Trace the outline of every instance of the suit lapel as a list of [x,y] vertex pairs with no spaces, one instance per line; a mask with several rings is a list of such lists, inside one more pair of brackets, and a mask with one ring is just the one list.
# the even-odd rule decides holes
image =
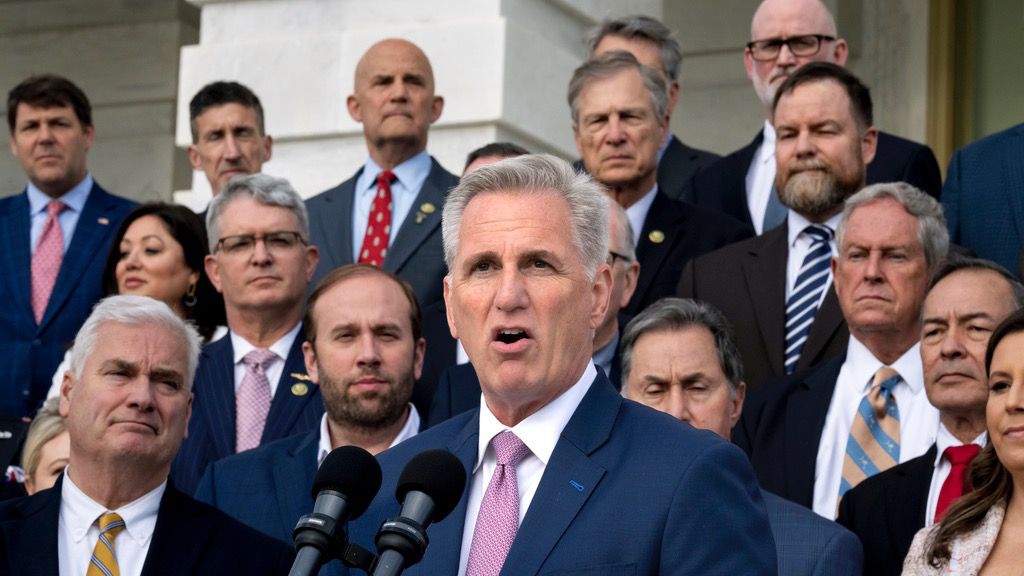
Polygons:
[[103,251],[116,223],[111,216],[109,197],[98,185],[94,184],[80,216],[67,252],[64,256],[51,296],[39,328],[41,332],[50,320],[57,315],[60,309],[77,285],[86,269],[95,265],[101,265],[105,256]]
[[[5,551],[10,556],[9,560],[12,573],[27,576],[49,576],[59,573],[58,548],[58,528],[61,494],[62,475],[55,486],[51,489],[20,501],[14,505],[22,519],[0,523],[0,532],[5,543]],[[5,561],[0,561],[0,572],[6,568]]]
[[278,505],[278,511],[285,533],[290,533],[294,528],[295,519],[311,512],[313,507],[313,500],[307,488],[312,486],[317,469],[316,464],[317,453],[319,446],[319,429],[308,434],[299,444],[289,451],[287,459],[272,469],[276,495],[275,501]]
[[319,238],[327,239],[324,245],[317,246],[320,250],[326,252],[326,257],[321,261],[334,263],[336,267],[353,263],[352,226],[353,211],[356,182],[362,171],[362,167],[354,176],[337,187],[325,193],[324,199],[332,207],[309,214],[315,226],[320,228]]
[[915,459],[906,466],[895,469],[900,481],[892,484],[885,494],[885,513],[891,542],[909,544],[918,530],[927,524],[926,514],[927,508],[927,500],[934,471],[934,463],[937,453],[937,447],[934,443],[924,456]]
[[562,433],[546,467],[538,488],[504,564],[502,575],[537,574],[559,540],[598,486],[606,471],[590,459],[590,455],[608,440],[622,401],[605,377],[599,374]]
[[824,426],[828,407],[831,401],[839,371],[845,359],[844,354],[812,372],[798,386],[786,406],[785,435],[786,440],[785,453],[786,497],[809,508],[812,506],[817,451]]
[[[318,396],[318,387],[311,381],[306,373],[302,350],[304,338],[301,326],[289,352],[276,390],[262,435],[261,444],[287,436],[301,413],[312,399]],[[304,394],[298,395],[294,391],[305,390]]]
[[142,571],[142,576],[155,576],[166,573],[173,565],[175,573],[190,574],[198,571],[198,564],[203,555],[203,548],[208,545],[213,545],[210,523],[197,521],[193,518],[198,506],[169,483],[161,500],[155,528]]
[[833,336],[844,327],[844,321],[833,283],[829,286],[827,294],[815,316],[810,332],[799,357],[796,369],[799,371],[817,363],[821,360],[820,355],[824,352]]
[[31,306],[31,265],[29,205],[26,192],[24,192],[11,201],[6,213],[2,215],[2,228],[6,233],[3,238],[3,252],[7,257],[9,273],[3,274],[3,282],[9,283],[9,292],[13,297],[13,305],[23,325],[35,328],[35,321]]
[[204,351],[196,381],[201,383],[204,389],[196,395],[209,397],[203,408],[206,421],[215,450],[217,459],[222,458],[235,453],[236,427],[233,350],[230,334],[208,345]]
[[657,176],[658,189],[667,194],[671,191],[681,190],[686,184],[687,177],[691,176],[692,170],[687,169],[693,164],[689,149],[673,134],[662,158],[658,161]]
[[787,224],[761,235],[763,240],[750,250],[742,262],[742,267],[750,300],[753,304],[758,327],[773,372],[780,375],[784,373],[784,363],[783,350],[780,344],[785,339],[785,297],[786,265],[788,253],[788,239]]
[[[671,200],[658,190],[647,213],[636,250],[637,258],[641,265],[636,289],[630,301],[630,305],[644,300],[653,281],[658,274],[666,257],[671,251],[682,228],[679,224],[681,217],[681,209]],[[663,240],[656,243],[651,240],[652,232],[660,232]]]
[[[441,209],[448,191],[439,186],[440,173],[443,169],[435,160],[431,159],[431,169],[389,250],[383,264],[384,269],[398,273],[418,247],[441,225]],[[422,209],[429,205],[433,208]]]

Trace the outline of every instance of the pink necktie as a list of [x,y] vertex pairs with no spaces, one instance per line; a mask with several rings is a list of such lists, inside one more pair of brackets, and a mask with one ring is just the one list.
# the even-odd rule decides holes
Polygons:
[[491,443],[495,451],[498,463],[484,496],[475,525],[466,572],[466,576],[497,576],[500,572],[517,533],[519,522],[519,496],[516,471],[516,465],[531,452],[528,448],[512,431],[504,431],[493,438]]
[[266,349],[254,349],[245,355],[242,360],[247,369],[236,394],[236,451],[239,452],[259,446],[271,403],[270,386],[265,369],[273,359],[277,358],[276,354]]
[[63,233],[57,216],[67,207],[59,200],[51,200],[47,206],[47,218],[31,261],[31,285],[32,289],[31,302],[37,325],[43,317],[62,263],[64,246]]

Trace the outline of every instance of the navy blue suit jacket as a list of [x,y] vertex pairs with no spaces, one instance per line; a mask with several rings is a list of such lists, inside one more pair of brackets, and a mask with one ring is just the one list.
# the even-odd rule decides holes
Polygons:
[[769,492],[762,491],[775,541],[780,576],[862,576],[864,561],[861,544],[853,533],[834,522],[824,519],[808,509]]
[[694,175],[700,170],[714,163],[720,156],[711,152],[694,148],[687,145],[680,140],[673,134],[665,151],[658,163],[657,176],[657,183],[660,190],[673,200],[681,200],[685,195]]
[[951,242],[972,250],[980,257],[995,261],[1019,276],[1018,260],[1024,235],[1021,229],[1024,225],[1024,123],[972,143],[956,152],[950,161],[945,184],[942,191],[942,202],[950,233]]
[[[196,501],[177,490],[169,484],[160,503],[157,521],[142,572],[142,576],[247,574],[258,575],[288,574],[294,555],[290,548],[239,523],[218,510]],[[15,574],[22,576],[52,576],[58,574],[58,526],[61,497],[61,479],[54,488],[42,491],[32,496],[0,503],[0,575]]]
[[96,303],[102,296],[102,270],[109,246],[121,220],[136,204],[132,201],[109,194],[95,183],[84,205],[41,322],[37,326],[31,304],[31,257],[29,204],[27,192],[0,200],[0,251],[5,257],[4,271],[0,276],[0,330],[0,412],[17,417],[33,415],[49,389],[54,373],[75,336]]
[[[195,377],[193,407],[188,434],[173,464],[172,475],[177,485],[187,494],[194,494],[199,480],[209,464],[235,453],[236,439],[236,417],[233,348],[229,334],[203,348]],[[287,357],[273,400],[261,440],[261,445],[291,435],[317,429],[323,410],[319,387],[311,381],[306,373],[302,351],[303,336],[301,329]]]
[[[708,431],[698,431],[672,417],[623,399],[602,374],[598,376],[563,430],[504,564],[502,575],[527,576],[537,574],[776,574],[775,552],[764,504],[744,455]],[[408,460],[431,447],[450,450],[470,472],[478,457],[479,409],[454,418],[379,455],[384,474],[383,486],[365,515],[349,524],[350,540],[368,547],[382,520],[397,515],[400,508],[394,497],[397,479]],[[404,571],[407,576],[455,574],[458,569],[467,504],[466,493],[450,516],[428,528],[430,543],[422,562]]]
[[[755,154],[763,140],[763,130],[758,133],[750,144],[728,155],[695,174],[692,181],[681,199],[706,208],[723,212],[752,226],[746,192],[746,176]],[[865,177],[867,184],[898,181],[908,182],[938,200],[942,184],[939,166],[932,150],[928,146],[879,131],[875,159],[868,165]]]
[[[440,230],[442,208],[448,191],[458,184],[458,177],[446,171],[437,161],[432,159],[432,167],[383,262],[383,269],[393,272],[411,284],[421,306],[426,306],[442,298],[443,293],[442,280],[446,272]],[[321,278],[335,268],[353,263],[352,226],[355,185],[362,168],[352,178],[337,186],[308,199],[306,203],[309,214],[311,241],[320,249],[320,261],[310,287],[314,288]],[[420,209],[430,203],[435,210],[428,212]]]

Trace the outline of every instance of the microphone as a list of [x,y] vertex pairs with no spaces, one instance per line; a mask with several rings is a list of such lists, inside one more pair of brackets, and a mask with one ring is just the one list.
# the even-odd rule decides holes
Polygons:
[[293,532],[293,537],[297,554],[288,576],[308,576],[316,574],[322,562],[341,557],[346,540],[344,526],[346,522],[359,516],[364,512],[380,488],[382,477],[381,469],[376,459],[367,451],[356,446],[342,446],[329,453],[319,468],[312,487],[312,496],[315,500],[313,512],[300,518]]
[[396,490],[396,498],[402,504],[400,515],[383,523],[376,536],[376,547],[380,555],[372,573],[373,576],[397,576],[405,568],[421,561],[428,543],[426,528],[433,522],[442,520],[453,510],[461,498],[466,484],[466,470],[458,458],[448,451],[436,449],[426,451],[413,458],[402,471]]

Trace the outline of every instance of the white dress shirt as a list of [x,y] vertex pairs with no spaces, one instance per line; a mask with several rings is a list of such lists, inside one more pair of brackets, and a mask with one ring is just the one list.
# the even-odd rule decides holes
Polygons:
[[[58,563],[61,576],[84,576],[87,571],[92,553],[99,538],[98,518],[109,510],[94,501],[77,487],[67,469],[62,482],[58,529]],[[138,499],[115,510],[125,522],[125,529],[115,538],[115,548],[119,571],[122,576],[137,576],[142,572],[157,520],[160,503],[167,486],[166,480],[156,488]]]
[[[432,167],[432,162],[428,151],[423,151],[395,167],[392,171],[397,179],[391,184],[392,200],[391,224],[388,245],[393,243],[403,222],[404,222]],[[377,190],[377,177],[383,171],[372,159],[368,159],[356,182],[353,209],[352,234],[353,248],[353,261],[358,262],[374,197]]]
[[639,246],[640,238],[647,215],[658,191],[658,187],[656,183],[655,186],[647,193],[625,210],[629,222],[633,233],[634,246]]
[[[846,360],[840,369],[820,440],[816,459],[813,504],[813,511],[830,520],[836,517],[839,490],[847,443],[854,418],[862,399],[869,389],[875,372],[885,365],[851,334],[848,345]],[[938,412],[929,402],[925,393],[919,343],[917,343],[895,362],[889,366],[897,371],[903,379],[893,390],[900,418],[900,463],[905,462],[924,454],[935,441],[939,422]]]
[[[421,419],[414,405],[410,402],[409,407],[410,409],[404,425],[388,447],[393,447],[403,441],[416,435],[419,430]],[[326,412],[322,417],[320,425],[320,434],[317,457],[317,466],[318,468],[329,453],[334,449],[331,441]]]
[[[520,499],[519,510],[519,524],[523,520],[531,503],[547,464],[563,430],[597,376],[597,371],[592,361],[575,384],[548,404],[510,429],[529,449],[530,453],[516,467],[517,481]],[[495,436],[509,428],[501,423],[492,413],[486,403],[485,398],[481,397],[479,423],[478,457],[470,481],[458,575],[465,576],[477,518],[484,494],[497,467],[497,459],[491,441]]]
[[[933,524],[939,496],[942,486],[948,477],[952,466],[942,455],[947,447],[963,445],[960,441],[940,423],[936,440],[937,452],[933,465],[934,469],[928,495],[925,520],[925,527]],[[983,448],[987,442],[987,432],[983,432],[971,442]]]
[[[284,368],[285,362],[301,328],[301,323],[297,323],[288,333],[267,348],[277,356],[264,369],[270,385],[270,397],[273,399]],[[234,356],[234,382],[236,394],[246,371],[246,367],[243,361],[245,355],[257,348],[234,332],[229,332]]]
[[766,212],[770,195],[774,185],[777,167],[775,157],[776,133],[773,127],[769,122],[765,121],[762,143],[755,153],[745,178],[747,203],[754,227],[757,235],[763,234],[763,222]]
[[[812,236],[803,232],[806,227],[812,224],[807,218],[790,209],[787,216],[788,250],[786,277],[786,289],[785,293],[787,303],[792,292],[804,260],[812,245]],[[826,221],[821,223],[833,231],[833,235],[829,242],[830,249],[833,256],[837,256],[837,250],[834,233],[841,218],[841,212]],[[827,294],[832,282],[832,274],[829,272],[825,287],[821,292],[817,306],[820,306]]]

